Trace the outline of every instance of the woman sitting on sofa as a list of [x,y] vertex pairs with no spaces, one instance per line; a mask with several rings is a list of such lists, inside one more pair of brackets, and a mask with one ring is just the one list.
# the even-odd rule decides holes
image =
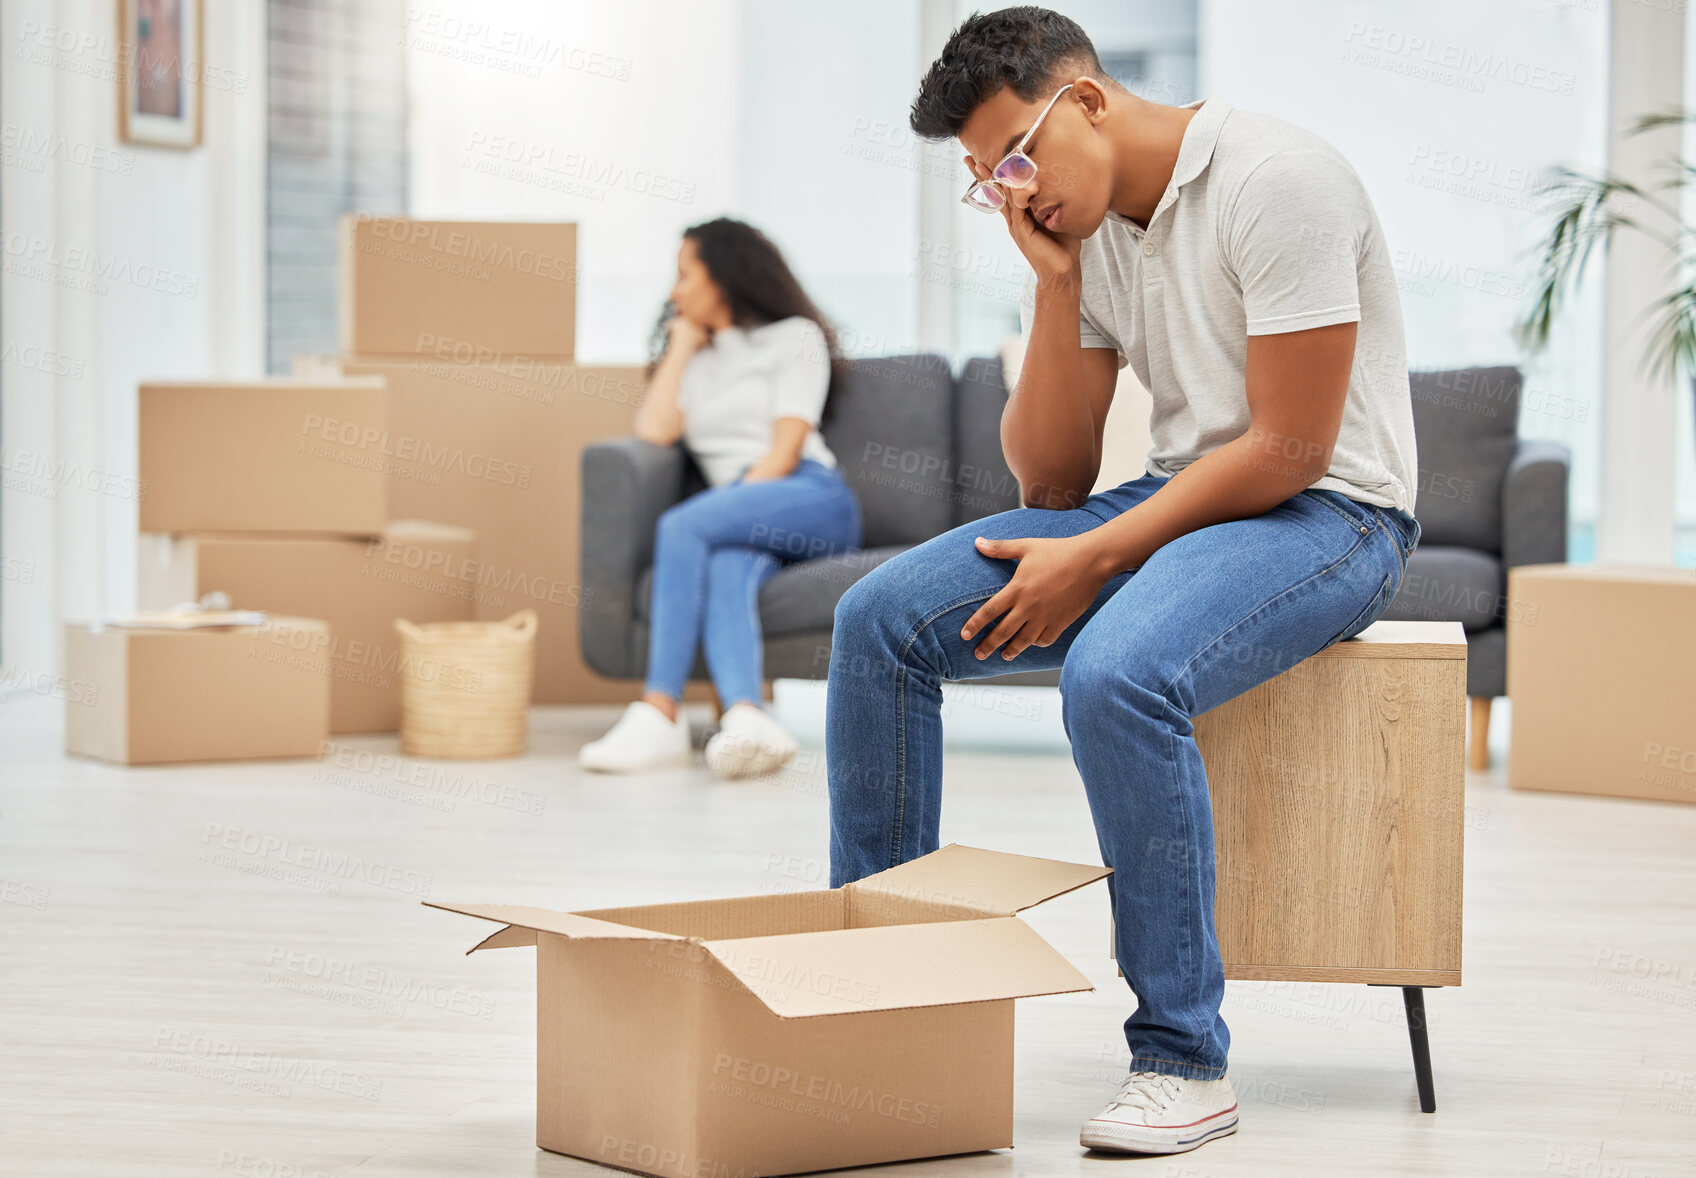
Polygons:
[[646,690],[605,736],[582,747],[579,761],[586,769],[632,773],[687,764],[691,755],[690,731],[678,705],[699,645],[724,710],[719,732],[706,744],[706,765],[723,777],[742,777],[774,772],[796,756],[797,742],[763,707],[759,588],[785,563],[858,548],[862,538],[859,506],[819,431],[832,381],[834,336],[770,239],[746,223],[721,218],[686,229],[679,251],[677,279],[655,338],[664,342],[635,421],[635,435],[657,445],[686,444],[709,486],[661,515],[656,529]]

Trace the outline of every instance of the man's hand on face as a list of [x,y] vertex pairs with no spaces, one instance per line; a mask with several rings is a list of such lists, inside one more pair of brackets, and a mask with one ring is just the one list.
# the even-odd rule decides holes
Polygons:
[[980,633],[986,634],[974,652],[981,662],[1002,646],[1002,658],[1010,660],[1030,646],[1049,646],[1088,609],[1110,577],[1101,560],[1099,548],[1088,532],[1068,538],[977,539],[975,548],[986,557],[1018,561],[1011,580],[972,615],[962,628],[961,637],[967,642]]
[[[1004,192],[1006,199],[1000,211],[1008,226],[1011,237],[1036,274],[1039,282],[1069,277],[1076,272],[1081,246],[1080,239],[1050,233],[1037,223],[1028,208],[1018,208],[1010,193]],[[977,162],[970,154],[963,158],[969,169],[980,179],[989,179],[990,170]]]

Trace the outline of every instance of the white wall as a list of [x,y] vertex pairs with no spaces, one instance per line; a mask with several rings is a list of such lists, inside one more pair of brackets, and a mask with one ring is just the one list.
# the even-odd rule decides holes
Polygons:
[[[1643,362],[1654,336],[1652,309],[1674,295],[1681,283],[1677,255],[1664,244],[1677,233],[1677,220],[1656,207],[1662,202],[1642,202],[1634,214],[1646,232],[1621,232],[1609,243],[1603,275],[1604,388],[1600,452],[1601,485],[1595,531],[1597,559],[1613,562],[1662,564],[1672,560],[1675,534],[1675,389],[1690,386]],[[1682,127],[1672,126],[1634,134],[1631,129],[1642,114],[1675,108],[1684,100],[1685,16],[1683,4],[1614,3],[1609,11],[1608,172],[1651,192],[1667,180],[1669,162],[1681,149]]]
[[263,372],[264,15],[261,0],[232,0],[207,6],[205,64],[226,88],[206,91],[205,146],[186,152],[120,144],[118,129],[114,0],[8,0],[0,12],[0,95],[5,127],[5,158],[0,200],[5,245],[0,307],[5,362],[0,374],[0,436],[6,485],[0,492],[0,653],[9,668],[42,675],[59,668],[63,620],[134,608],[136,549],[136,385],[146,378],[253,377]]
[[1523,357],[1510,328],[1526,304],[1532,264],[1526,255],[1543,223],[1531,210],[1530,188],[1545,169],[1557,164],[1597,168],[1603,159],[1607,32],[1605,0],[1430,0],[1417,6],[1390,0],[1326,0],[1270,5],[1254,0],[1201,0],[1201,90],[1222,95],[1235,105],[1285,117],[1327,138],[1349,157],[1365,181],[1383,222],[1399,276],[1412,365],[1421,368],[1516,361],[1527,374],[1520,433],[1567,442],[1574,449],[1573,516],[1590,520],[1596,515],[1600,363],[1600,302],[1594,282],[1565,317],[1550,350],[1535,358]]
[[592,0],[442,0],[412,7],[407,29],[410,105],[411,211],[416,217],[573,220],[579,223],[578,354],[585,360],[627,361],[645,357],[649,331],[673,280],[679,231],[693,223],[737,209],[741,193],[739,93],[742,31],[739,0],[654,0],[640,4],[607,4]]
[[[1696,565],[1696,398],[1693,394],[1696,378],[1683,380],[1675,391],[1674,451],[1676,520],[1679,530],[1676,540],[1675,562],[1685,566]],[[1696,111],[1696,20],[1686,10],[1683,14],[1685,39],[1683,69],[1684,109]],[[1685,225],[1696,224],[1696,193],[1687,188],[1683,194],[1682,212]],[[1687,125],[1684,129],[1682,159],[1696,159],[1696,127]]]
[[[837,321],[851,350],[880,352],[913,339],[917,175],[905,153],[887,153],[887,127],[903,128],[917,66],[915,0],[873,0],[854,6],[797,4],[783,0],[661,0],[613,6],[588,0],[440,0],[408,23],[412,210],[420,216],[573,219],[580,224],[579,354],[586,359],[629,360],[644,355],[655,315],[672,282],[680,230],[719,214],[747,219],[772,235],[824,311]],[[563,57],[565,63],[526,68],[532,61]]]
[[877,355],[916,349],[919,168],[924,161],[905,125],[919,70],[919,18],[916,0],[862,0],[853,4],[798,4],[791,0],[742,0],[740,215],[769,232],[823,310],[838,326],[847,355]]

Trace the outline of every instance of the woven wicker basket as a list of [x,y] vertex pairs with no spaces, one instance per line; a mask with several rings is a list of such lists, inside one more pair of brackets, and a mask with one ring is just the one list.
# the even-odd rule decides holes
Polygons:
[[533,686],[537,612],[525,609],[500,622],[447,622],[415,624],[400,618],[394,624],[401,637],[402,750],[404,754],[433,758],[493,758],[519,755],[526,749],[527,713]]

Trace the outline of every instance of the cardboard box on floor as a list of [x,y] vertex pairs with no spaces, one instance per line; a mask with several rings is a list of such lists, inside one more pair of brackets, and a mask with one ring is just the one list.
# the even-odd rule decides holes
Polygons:
[[1687,568],[1616,565],[1539,565],[1512,568],[1508,575],[1507,688],[1513,707],[1508,783],[1516,788],[1696,803],[1696,573]]
[[328,732],[331,679],[321,654],[330,641],[330,626],[318,619],[272,616],[263,625],[191,630],[121,628],[73,621],[66,628],[66,752],[130,764],[315,756]]
[[243,382],[147,382],[139,388],[139,527],[142,532],[239,531],[378,534],[389,517],[388,482],[379,445],[386,429],[386,393],[381,380],[308,380],[278,378]]
[[478,540],[477,617],[496,621],[528,606],[538,613],[535,704],[622,702],[638,697],[639,684],[605,680],[589,671],[580,654],[581,453],[592,442],[627,435],[646,384],[640,367],[578,365],[557,359],[510,356],[498,363],[465,362],[450,348],[437,353],[402,359],[345,358],[341,369],[350,376],[382,376],[389,390],[389,429],[381,449],[389,468],[389,499],[396,516],[436,520],[474,529]]
[[472,950],[534,945],[538,951],[537,1145],[548,1150],[655,1175],[777,1175],[999,1148],[1013,1145],[1013,998],[1092,989],[1090,981],[1014,914],[1101,878],[1109,869],[953,845],[842,888],[570,913],[523,907],[434,903],[438,907],[504,925]]
[[352,214],[342,218],[340,230],[340,339],[342,355],[410,354],[428,350],[443,340],[484,350],[490,359],[510,353],[547,355],[569,360],[574,354],[577,272],[575,223],[546,223],[431,221]]
[[324,654],[332,677],[330,732],[387,732],[400,727],[401,642],[393,627],[397,617],[416,622],[462,621],[474,618],[479,570],[473,530],[415,520],[389,522],[379,538],[277,537],[227,534],[143,537],[138,563],[139,603],[143,609],[163,609],[219,589],[228,594],[233,607],[327,619],[332,637]]

